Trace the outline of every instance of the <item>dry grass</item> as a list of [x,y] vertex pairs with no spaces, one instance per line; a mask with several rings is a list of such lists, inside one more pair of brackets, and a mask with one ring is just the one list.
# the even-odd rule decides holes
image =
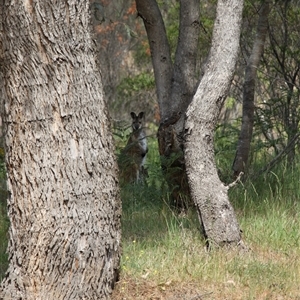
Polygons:
[[[253,245],[253,249],[247,252],[241,252],[234,250],[216,250],[211,253],[207,253],[203,250],[197,251],[187,259],[184,255],[185,249],[173,249],[178,258],[174,260],[174,256],[168,257],[168,249],[156,250],[162,255],[154,257],[150,248],[149,253],[145,252],[146,259],[142,262],[137,258],[136,265],[131,267],[127,264],[123,263],[121,278],[116,287],[112,299],[116,300],[143,299],[179,299],[183,300],[210,299],[220,300],[270,299],[295,300],[300,298],[300,288],[299,283],[300,275],[299,250],[288,255],[279,251],[272,251],[265,249],[260,249],[259,245]],[[153,269],[149,264],[148,260],[153,260]],[[135,252],[131,252],[131,256],[135,256]]]

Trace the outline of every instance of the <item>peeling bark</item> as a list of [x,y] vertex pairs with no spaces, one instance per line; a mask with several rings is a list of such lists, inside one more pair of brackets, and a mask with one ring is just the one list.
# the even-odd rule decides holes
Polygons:
[[7,179],[9,193],[8,204],[8,212],[10,220],[9,239],[9,268],[0,290],[0,299],[108,299],[118,274],[120,254],[120,202],[117,178],[117,168],[112,137],[109,131],[109,122],[103,96],[101,78],[95,59],[94,47],[89,31],[88,2],[71,0],[54,2],[45,0],[20,1],[5,1],[1,8],[3,15],[3,47],[1,55],[3,59],[1,74],[3,81],[4,115]]

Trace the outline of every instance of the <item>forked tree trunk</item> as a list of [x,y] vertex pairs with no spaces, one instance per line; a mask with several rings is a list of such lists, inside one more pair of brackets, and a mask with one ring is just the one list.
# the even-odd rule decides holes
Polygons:
[[4,101],[4,114],[7,178],[9,192],[8,211],[10,221],[9,238],[9,266],[7,274],[1,285],[0,298],[5,300],[26,299],[38,300],[65,299],[108,299],[118,273],[120,254],[120,202],[117,178],[117,170],[112,137],[109,131],[109,124],[102,91],[101,77],[96,65],[94,47],[89,31],[88,1],[55,1],[43,0],[23,1],[5,1],[1,9],[3,24],[3,42],[1,78],[5,81],[1,90]]
[[196,89],[197,80],[196,75],[196,65],[199,33],[200,29],[200,5],[199,0],[189,0],[191,1],[180,0],[180,25],[178,41],[174,63],[172,62],[169,45],[163,20],[156,0],[136,0],[137,9],[140,16],[143,20],[147,33],[151,54],[154,71],[158,101],[160,112],[161,120],[158,132],[158,137],[159,151],[163,168],[167,182],[172,190],[172,202],[179,210],[187,207],[189,200],[189,189],[186,176],[183,149],[184,118],[185,112],[192,99]]
[[217,7],[217,15],[214,28],[212,45],[205,71],[197,91],[192,102],[187,111],[185,154],[186,165],[191,194],[197,209],[200,220],[201,219],[206,237],[209,243],[213,243],[218,245],[229,244],[235,244],[241,241],[240,229],[232,206],[229,201],[227,193],[228,189],[219,179],[216,166],[214,152],[214,132],[219,112],[227,93],[234,70],[238,52],[243,2],[242,0],[219,0]]
[[268,24],[268,17],[270,9],[269,1],[263,1],[262,5],[259,11],[259,15],[257,27],[257,31],[251,54],[245,70],[245,80],[243,88],[243,103],[242,124],[237,147],[236,155],[233,164],[233,174],[236,179],[240,173],[245,173],[249,155],[252,137],[254,120],[255,100],[255,85],[257,74],[257,70],[264,48]]

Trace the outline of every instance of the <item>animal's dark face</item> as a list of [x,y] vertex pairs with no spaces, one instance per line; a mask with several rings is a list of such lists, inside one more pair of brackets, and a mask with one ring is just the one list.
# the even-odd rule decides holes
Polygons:
[[132,122],[132,127],[133,131],[136,131],[142,128],[143,124],[143,120],[144,112],[140,112],[137,116],[134,112],[131,112],[131,116],[133,121]]

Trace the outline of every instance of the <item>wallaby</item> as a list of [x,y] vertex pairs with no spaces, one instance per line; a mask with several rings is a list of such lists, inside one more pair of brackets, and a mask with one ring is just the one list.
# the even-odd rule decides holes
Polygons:
[[144,181],[147,174],[145,167],[146,155],[148,151],[146,136],[143,126],[144,116],[144,112],[140,112],[137,116],[133,111],[130,114],[132,118],[132,132],[129,137],[126,147],[122,151],[120,156],[121,158],[120,168],[121,174],[122,179],[126,182],[132,182],[139,183]]

